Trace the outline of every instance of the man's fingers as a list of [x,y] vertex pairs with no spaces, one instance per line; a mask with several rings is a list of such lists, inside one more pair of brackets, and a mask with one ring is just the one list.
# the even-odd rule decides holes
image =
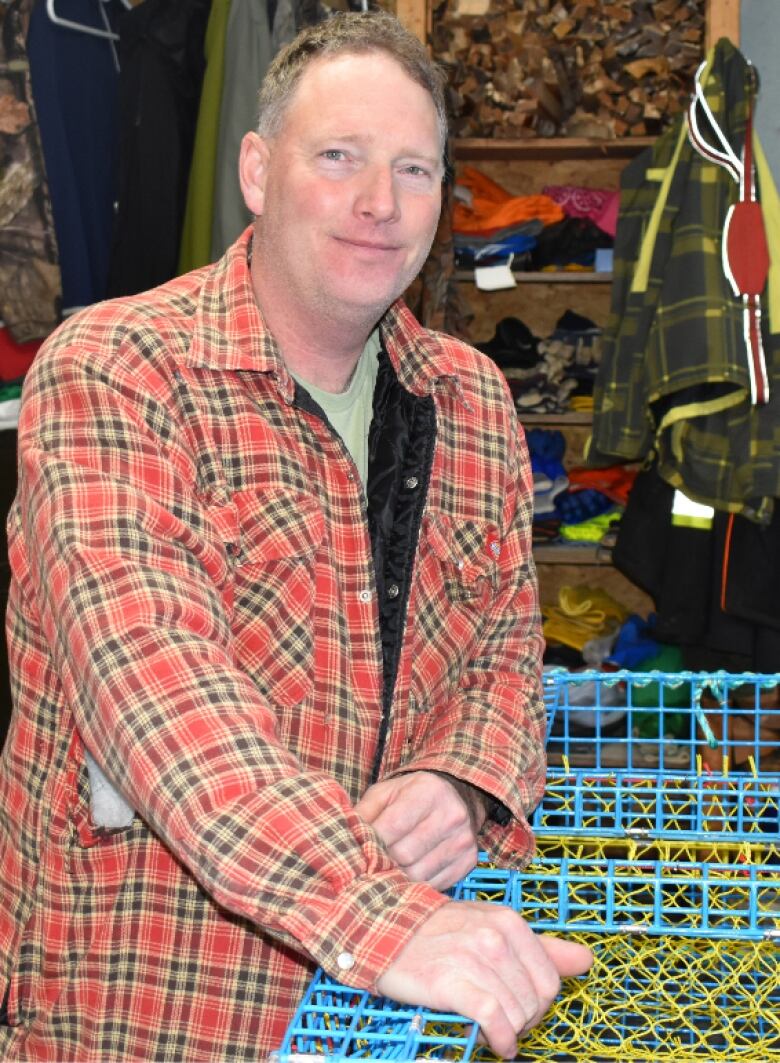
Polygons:
[[[434,836],[433,823],[423,810],[398,803],[390,803],[376,817],[371,824],[395,860],[402,866],[414,863],[430,848]],[[426,818],[429,822],[426,830]]]
[[560,977],[565,978],[583,974],[590,969],[594,959],[593,954],[590,949],[579,943],[548,935],[540,935],[539,939],[547,955],[557,969]]
[[[391,793],[381,787],[369,789],[354,808],[362,819],[373,827],[387,849],[391,851],[392,847],[412,835],[419,824],[421,814],[418,809],[395,802]],[[411,862],[420,855],[411,853],[403,853],[406,861]],[[422,841],[417,847],[421,854],[424,850]]]
[[378,787],[370,787],[357,803],[355,809],[362,818],[368,823],[373,825],[375,820],[386,806],[390,795],[388,791]]
[[449,846],[442,846],[433,851],[426,859],[406,871],[413,881],[426,881],[434,888],[441,891],[448,889],[471,872],[478,862],[478,849],[473,840],[465,838],[454,852]]
[[523,1029],[537,1011],[537,1002],[533,994],[523,1002],[507,992],[506,987],[487,973],[479,986],[471,982],[466,983],[461,1005],[457,993],[455,999],[457,1011],[478,1023],[481,1033],[493,1052],[506,1059],[514,1059],[516,1055],[518,1032]]
[[[396,780],[375,784],[367,790],[355,807],[359,815],[372,826],[388,849],[412,834],[430,812],[422,802],[403,800],[403,792]],[[406,856],[406,863],[419,858],[411,853]]]
[[438,889],[447,889],[475,866],[477,844],[472,819],[468,805],[452,782],[429,772],[415,772],[376,783],[370,787],[355,807],[358,814],[373,827],[391,857],[413,881],[426,881]]

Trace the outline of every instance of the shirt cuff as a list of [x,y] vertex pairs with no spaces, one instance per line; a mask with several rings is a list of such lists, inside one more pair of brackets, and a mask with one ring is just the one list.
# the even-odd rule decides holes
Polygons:
[[302,906],[282,921],[285,930],[293,935],[330,976],[350,986],[376,992],[376,982],[396,958],[419,927],[451,899],[425,883],[413,883],[403,872],[394,869],[383,873],[357,877],[337,898],[326,916]]

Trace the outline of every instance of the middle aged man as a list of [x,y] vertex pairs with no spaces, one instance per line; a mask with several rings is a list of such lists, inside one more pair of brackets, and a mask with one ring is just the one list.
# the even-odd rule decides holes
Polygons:
[[514,1056],[517,1035],[539,1022],[564,976],[586,970],[591,954],[577,944],[534,935],[519,915],[489,904],[452,902],[441,892],[472,868],[481,844],[502,864],[523,862],[533,846],[526,818],[544,783],[539,617],[530,545],[531,490],[527,457],[505,382],[487,359],[458,341],[421,329],[398,298],[424,262],[438,220],[445,129],[442,86],[423,49],[390,15],[342,15],[305,33],[277,58],[262,89],[259,131],[245,136],[240,161],[241,188],[256,221],[219,262],[138,297],[98,305],[65,324],[40,352],[26,385],[19,430],[20,489],[9,522],[13,578],[8,626],[16,705],[0,773],[0,991],[4,991],[0,1046],[5,1060],[261,1060],[278,1045],[315,963],[354,986],[475,1018],[497,1053]]

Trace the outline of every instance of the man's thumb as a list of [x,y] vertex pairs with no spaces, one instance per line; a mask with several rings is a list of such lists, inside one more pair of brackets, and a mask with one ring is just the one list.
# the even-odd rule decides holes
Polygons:
[[559,974],[563,978],[584,974],[592,965],[594,958],[590,949],[579,943],[548,935],[540,935],[540,941]]

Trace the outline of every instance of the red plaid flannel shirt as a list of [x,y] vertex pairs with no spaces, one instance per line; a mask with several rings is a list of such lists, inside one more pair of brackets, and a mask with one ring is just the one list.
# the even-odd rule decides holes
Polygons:
[[[294,386],[255,305],[247,267],[247,232],[220,262],[139,297],[97,305],[68,322],[44,347],[28,376],[19,428],[20,488],[9,519],[12,584],[8,622],[16,707],[0,772],[0,986],[10,983],[9,1026],[0,1029],[4,1059],[256,1060],[278,1045],[315,962],[358,987],[370,987],[444,897],[402,875],[352,807],[368,785],[381,711],[382,660],[371,550],[362,494],[342,447],[322,421],[292,405]],[[539,616],[530,547],[531,493],[528,462],[506,386],[484,358],[456,340],[422,330],[400,302],[382,319],[382,337],[403,386],[436,401],[437,443],[418,547],[382,775],[415,768],[448,772],[495,795],[514,815],[510,826],[489,825],[482,838],[497,860],[515,864],[528,858],[533,843],[525,818],[540,796],[544,775]],[[91,821],[85,745],[138,814],[128,828],[107,831]]]

